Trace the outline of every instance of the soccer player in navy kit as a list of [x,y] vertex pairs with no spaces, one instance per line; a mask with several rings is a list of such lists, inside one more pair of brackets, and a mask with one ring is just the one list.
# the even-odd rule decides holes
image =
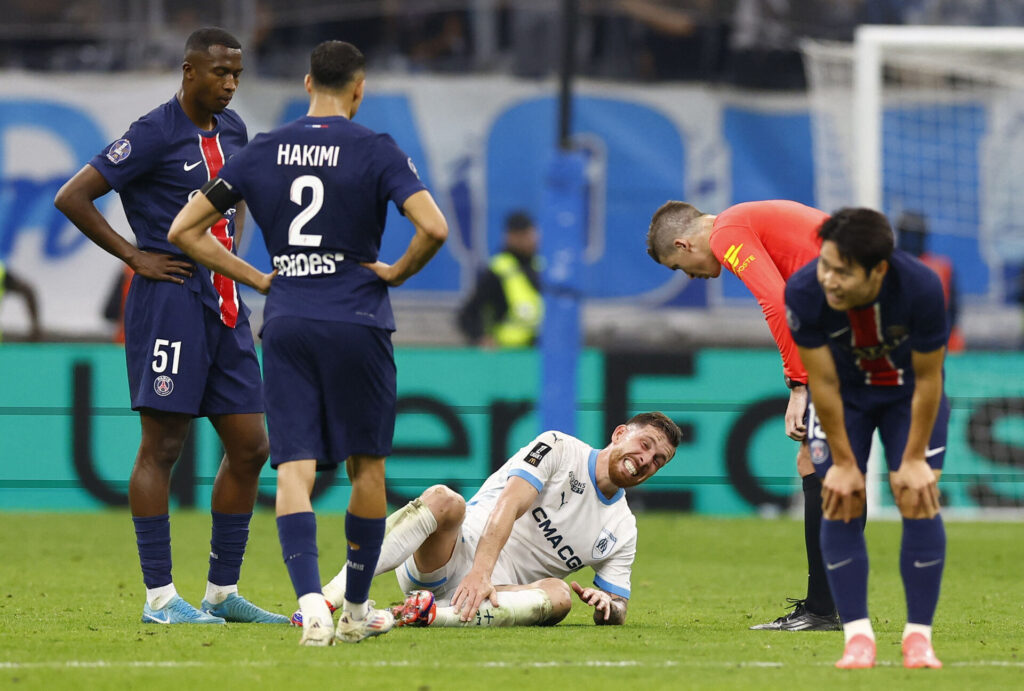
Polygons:
[[[351,122],[364,96],[365,59],[352,44],[331,40],[314,48],[304,85],[311,96],[308,115],[268,133],[259,135],[188,203],[172,224],[170,239],[198,261],[268,294],[262,337],[272,464],[278,471],[277,516],[283,555],[298,599],[303,622],[302,645],[329,645],[335,639],[352,642],[390,631],[395,621],[389,611],[375,609],[367,597],[385,532],[385,457],[390,454],[395,419],[396,373],[390,337],[395,325],[387,291],[421,270],[447,238],[447,223],[410,161],[390,137]],[[316,470],[335,466],[344,461],[353,486],[344,528],[348,542],[346,595],[336,631],[320,585],[315,519],[310,500]],[[243,198],[262,230],[275,271],[266,275],[225,250],[205,229]],[[415,233],[405,253],[392,265],[377,260],[389,200],[414,224]]]
[[943,391],[943,363],[948,334],[943,288],[937,275],[908,253],[894,249],[893,233],[884,215],[870,209],[856,208],[836,211],[818,230],[823,243],[818,261],[801,268],[788,280],[785,294],[788,324],[808,373],[812,404],[809,429],[811,458],[823,483],[822,549],[830,585],[843,625],[846,642],[843,656],[835,666],[848,669],[874,667],[876,646],[867,608],[868,559],[861,520],[865,507],[865,472],[874,430],[879,430],[889,470],[890,487],[904,521],[900,565],[907,603],[907,618],[902,647],[905,668],[941,668],[931,645],[931,626],[939,595],[946,545],[937,485],[943,464],[950,407]]
[[[239,41],[219,28],[196,30],[186,41],[181,90],[170,100],[134,122],[126,133],[81,169],[58,193],[54,204],[92,241],[130,266],[135,272],[125,309],[126,352],[132,407],[140,413],[143,435],[129,484],[129,497],[147,595],[142,621],[149,623],[223,623],[227,621],[287,623],[288,618],[259,609],[238,594],[238,581],[261,469],[267,458],[268,444],[264,428],[261,379],[246,307],[241,303],[233,281],[190,263],[166,238],[172,219],[188,198],[217,173],[227,159],[247,143],[246,125],[228,108],[243,67]],[[200,611],[177,595],[171,575],[171,554],[168,510],[170,472],[182,449],[193,416],[208,416],[226,451],[214,483],[211,502],[213,520],[208,587]],[[119,235],[97,210],[94,200],[116,189],[138,244],[138,249]],[[237,245],[239,208],[210,228],[219,243],[230,250]]]

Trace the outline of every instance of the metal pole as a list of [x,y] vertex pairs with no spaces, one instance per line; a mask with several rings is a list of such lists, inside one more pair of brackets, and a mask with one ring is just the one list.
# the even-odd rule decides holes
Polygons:
[[559,127],[558,132],[560,149],[567,150],[571,149],[572,83],[575,71],[575,60],[577,27],[579,12],[578,0],[562,0],[561,26],[562,30],[562,51],[560,69]]

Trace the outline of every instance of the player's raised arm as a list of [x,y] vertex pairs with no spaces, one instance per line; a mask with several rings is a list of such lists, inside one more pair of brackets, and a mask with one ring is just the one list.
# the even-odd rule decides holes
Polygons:
[[461,612],[462,621],[470,621],[485,598],[489,599],[494,606],[500,606],[491,579],[495,564],[510,535],[515,522],[538,496],[538,490],[526,480],[517,476],[511,476],[498,498],[481,535],[474,558],[473,567],[457,588],[451,602],[456,612]]
[[90,164],[86,165],[62,186],[54,200],[54,205],[85,235],[98,246],[127,264],[137,273],[146,278],[184,284],[183,277],[191,277],[193,268],[190,263],[165,254],[146,252],[137,248],[115,231],[95,206],[94,201],[110,192],[112,188],[103,175]]
[[[226,185],[223,181],[216,179],[202,188],[215,196],[212,201],[203,190],[194,195],[175,217],[167,238],[187,254],[212,270],[234,280],[244,283],[264,294],[269,292],[270,283],[276,273],[265,274],[232,253],[207,230],[222,217],[222,213],[213,202],[223,193],[218,185]],[[238,201],[234,199],[228,205]]]
[[447,239],[448,233],[447,222],[430,193],[425,190],[420,190],[409,197],[402,205],[403,212],[415,226],[415,234],[402,256],[393,265],[379,261],[363,264],[391,286],[398,286],[417,273],[437,252]]
[[865,486],[864,477],[859,468],[846,431],[839,379],[833,358],[828,346],[822,346],[815,348],[799,347],[800,358],[807,370],[810,388],[813,393],[815,410],[829,444],[833,461],[823,481],[824,516],[829,519],[848,522],[860,516],[863,512]]

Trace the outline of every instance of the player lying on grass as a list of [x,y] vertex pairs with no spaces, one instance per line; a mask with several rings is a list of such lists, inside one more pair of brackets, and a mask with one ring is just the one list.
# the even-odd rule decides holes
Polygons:
[[[572,603],[570,587],[561,579],[588,565],[595,570],[594,587],[571,586],[582,600],[594,608],[595,624],[623,624],[625,619],[637,539],[636,521],[627,504],[624,489],[644,483],[673,458],[682,433],[663,413],[641,413],[614,429],[609,445],[599,450],[558,431],[546,431],[516,453],[490,477],[468,503],[447,486],[435,485],[387,519],[386,535],[375,574],[395,570],[404,593],[419,589],[432,591],[437,600],[436,618],[420,617],[419,594],[412,594],[398,617],[400,623],[441,626],[555,625],[568,614]],[[345,568],[322,591],[333,608],[344,601]]]

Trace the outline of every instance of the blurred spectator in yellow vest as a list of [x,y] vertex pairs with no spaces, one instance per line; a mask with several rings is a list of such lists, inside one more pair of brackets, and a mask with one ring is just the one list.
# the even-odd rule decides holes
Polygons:
[[532,218],[522,211],[510,213],[505,221],[503,250],[491,258],[488,268],[481,273],[471,296],[460,310],[458,317],[459,327],[470,343],[486,347],[513,348],[529,347],[536,344],[543,315],[543,304],[540,289],[540,259],[537,255],[538,233]]

